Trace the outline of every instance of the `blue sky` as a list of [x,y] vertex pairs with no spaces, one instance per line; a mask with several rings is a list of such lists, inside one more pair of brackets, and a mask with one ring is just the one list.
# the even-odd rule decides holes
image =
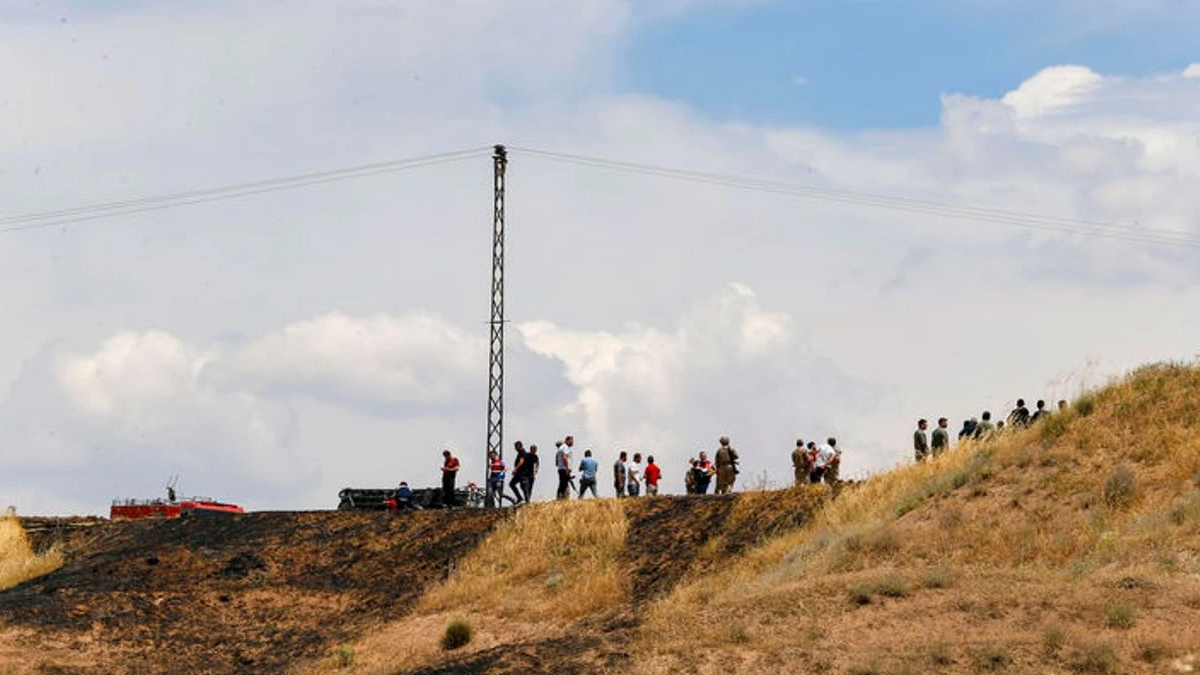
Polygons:
[[718,118],[772,124],[808,123],[832,129],[893,128],[936,125],[940,109],[938,95],[949,91],[996,98],[1042,68],[1067,63],[1085,65],[1105,74],[1143,75],[1180,70],[1200,57],[1196,15],[1181,2],[1182,12],[1145,13],[1119,2],[1094,2],[1102,11],[1089,11],[1069,2],[936,2],[932,0],[848,0],[835,2],[810,0],[741,6],[716,6],[645,27],[627,53],[624,87],[686,102]]

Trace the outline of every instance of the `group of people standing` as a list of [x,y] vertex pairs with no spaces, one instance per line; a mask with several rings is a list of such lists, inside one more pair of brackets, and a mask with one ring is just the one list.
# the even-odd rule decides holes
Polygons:
[[[489,505],[500,506],[506,501],[514,505],[531,502],[540,462],[537,445],[530,445],[527,450],[521,440],[514,443],[515,456],[510,477],[507,462],[494,450],[488,453],[488,475],[485,500]],[[554,465],[558,478],[556,500],[570,499],[573,492],[580,500],[590,491],[593,498],[597,498],[600,466],[591,449],[585,450],[578,464],[574,465],[573,451],[575,443],[573,435],[555,443]],[[715,475],[717,495],[731,492],[737,474],[739,457],[727,437],[722,437],[713,462],[708,459],[707,453],[701,452],[698,459],[692,459],[685,480],[689,494],[706,494]],[[662,471],[652,455],[646,456],[644,466],[642,453],[621,451],[612,466],[612,483],[616,497],[658,496]],[[448,507],[456,506],[454,494],[460,462],[448,449],[443,453],[442,476],[443,504]]]
[[808,483],[814,484],[824,482],[830,485],[837,483],[839,478],[841,451],[837,446],[837,438],[829,437],[824,444],[818,445],[814,440],[807,443],[801,439],[797,439],[795,448],[792,453],[792,461],[794,469],[794,480],[796,487]]
[[[1036,410],[1032,412],[1027,407],[1024,399],[1018,399],[1015,407],[1004,421],[993,422],[991,412],[985,410],[978,419],[974,417],[964,420],[962,427],[957,435],[959,441],[972,440],[988,440],[1006,428],[1025,428],[1052,415],[1044,400],[1037,400]],[[913,437],[914,457],[917,462],[923,462],[931,457],[935,459],[950,448],[950,436],[947,417],[938,418],[937,428],[933,430],[931,438],[927,433],[928,423],[927,419],[919,419]],[[1059,400],[1057,406],[1059,411],[1065,411],[1068,405],[1065,400]]]

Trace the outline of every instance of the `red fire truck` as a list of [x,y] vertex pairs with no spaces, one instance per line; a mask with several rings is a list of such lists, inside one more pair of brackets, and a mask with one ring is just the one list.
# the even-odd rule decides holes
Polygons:
[[187,516],[224,516],[244,513],[244,509],[236,504],[219,502],[209,498],[197,497],[177,499],[173,482],[167,486],[167,498],[139,500],[135,499],[118,499],[113,501],[110,510],[110,519],[177,518]]

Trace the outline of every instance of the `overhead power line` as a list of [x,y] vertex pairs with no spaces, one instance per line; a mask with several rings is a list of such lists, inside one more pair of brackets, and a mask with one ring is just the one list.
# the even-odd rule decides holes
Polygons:
[[232,199],[370,176],[392,173],[485,156],[491,150],[490,146],[388,161],[344,168],[161,195],[122,200],[49,211],[0,217],[0,234],[11,232],[46,228],[109,217],[134,214],[195,204]]
[[564,153],[524,147],[508,146],[511,152],[551,161],[627,173],[687,181],[735,189],[785,195],[856,206],[862,206],[948,218],[1007,225],[1026,229],[1123,240],[1163,246],[1200,248],[1200,237],[1164,230],[1151,229],[1129,224],[1086,220],[1070,217],[1038,214],[925,200],[839,190],[815,186],[680,169],[584,155]]

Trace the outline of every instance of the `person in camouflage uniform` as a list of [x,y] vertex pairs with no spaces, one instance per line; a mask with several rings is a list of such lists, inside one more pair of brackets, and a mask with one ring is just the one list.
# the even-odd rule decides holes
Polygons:
[[796,447],[792,453],[792,461],[794,469],[794,477],[795,485],[798,486],[808,483],[811,470],[811,463],[808,452],[803,441],[798,439],[796,443]]
[[715,461],[717,473],[717,482],[715,494],[726,494],[731,491],[737,471],[738,453],[730,445],[729,437],[720,437],[719,442],[720,446],[715,455]]

